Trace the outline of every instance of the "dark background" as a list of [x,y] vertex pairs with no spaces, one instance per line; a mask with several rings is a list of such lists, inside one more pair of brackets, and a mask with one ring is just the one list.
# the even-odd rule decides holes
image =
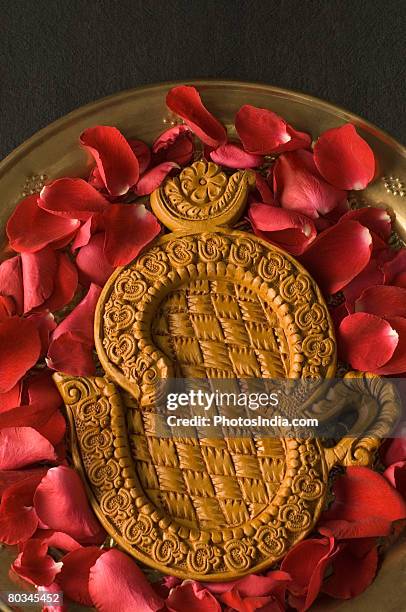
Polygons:
[[406,142],[405,91],[405,67],[406,5],[404,0],[324,0],[235,1],[229,0],[0,0],[1,112],[0,153],[1,158],[40,128],[79,106],[112,93],[146,83],[207,77],[217,77],[264,82],[312,94],[343,106],[373,122],[400,140]]

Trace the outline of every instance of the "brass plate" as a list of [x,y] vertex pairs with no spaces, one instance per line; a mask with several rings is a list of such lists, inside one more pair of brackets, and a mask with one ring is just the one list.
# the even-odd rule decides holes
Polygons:
[[[0,217],[2,228],[18,200],[29,192],[39,190],[46,180],[66,175],[85,175],[91,163],[78,145],[78,134],[85,128],[99,123],[115,125],[130,137],[138,137],[150,142],[173,119],[164,106],[165,91],[175,83],[169,83],[122,93],[79,109],[41,131],[17,149],[0,164],[0,185],[2,189],[3,201]],[[402,237],[406,235],[406,212],[403,203],[405,163],[406,155],[404,148],[378,129],[350,113],[311,97],[263,85],[221,81],[194,81],[208,106],[228,127],[232,122],[234,114],[241,104],[248,103],[271,108],[282,115],[297,128],[310,131],[315,138],[321,131],[341,124],[346,121],[354,122],[362,135],[372,146],[377,157],[380,173],[377,179],[362,195],[372,203],[389,205],[396,211],[398,230]],[[329,452],[326,463],[330,466],[335,462]]]

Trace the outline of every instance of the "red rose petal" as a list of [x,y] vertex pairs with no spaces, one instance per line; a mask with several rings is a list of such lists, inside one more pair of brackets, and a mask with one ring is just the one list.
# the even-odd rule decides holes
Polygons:
[[16,314],[16,309],[14,300],[10,297],[0,296],[0,320],[5,319]]
[[155,216],[146,209],[144,205],[136,204],[131,205],[111,204],[105,216],[106,230],[105,243],[104,247],[107,260],[114,267],[127,264],[131,261],[140,253],[141,249],[152,241],[159,233],[161,228]]
[[48,352],[46,360],[47,365],[50,369],[74,376],[93,376],[96,372],[96,366],[93,357],[93,343],[89,343],[82,335],[74,332],[66,332],[61,334],[51,342]]
[[273,153],[280,153],[289,151],[293,151],[299,149],[306,149],[310,148],[312,141],[311,136],[307,133],[295,130],[295,129],[287,123],[287,131],[291,138],[288,142],[282,144],[273,151]]
[[35,534],[35,538],[47,543],[48,547],[56,548],[67,552],[71,552],[78,549],[82,549],[81,544],[77,542],[74,538],[62,532],[52,530],[44,529],[38,529]]
[[260,174],[257,171],[255,174],[256,188],[261,198],[262,202],[272,205],[275,205],[273,194],[272,190],[267,180]]
[[[65,422],[60,412],[51,405],[34,403],[27,406],[18,406],[0,414],[0,429],[14,427],[32,427],[39,433],[50,441],[54,445],[58,443],[63,436],[65,429]],[[61,433],[61,427],[57,421],[52,418],[54,414],[59,414],[63,424]]]
[[288,143],[292,138],[287,129],[287,125],[285,121],[275,113],[267,109],[258,108],[250,105],[244,105],[238,111],[235,118],[235,124],[236,130],[243,144],[245,150],[251,153],[263,155],[272,153],[281,145]]
[[282,154],[276,161],[273,172],[275,200],[283,207],[306,215],[312,218],[317,218],[320,214],[327,214],[346,200],[347,195],[345,191],[341,191],[330,185],[319,175],[315,165],[312,153],[304,150],[299,150]]
[[22,384],[20,380],[15,386],[11,388],[8,392],[0,394],[0,419],[2,413],[6,412],[16,407],[20,406],[21,402]]
[[401,248],[397,253],[395,257],[391,260],[386,262],[384,265],[385,285],[386,284],[394,285],[406,288],[406,248]]
[[115,549],[111,549],[100,556],[90,571],[89,590],[93,604],[99,612],[110,612],[118,607],[116,602],[120,601],[120,612],[155,612],[163,608],[164,602],[155,592],[143,573],[133,561],[123,553]]
[[16,314],[22,314],[24,307],[24,295],[22,275],[21,258],[20,256],[16,256],[2,262],[0,266],[0,295],[11,297],[15,305]]
[[58,311],[59,310],[71,302],[76,292],[78,284],[78,273],[76,267],[69,259],[65,253],[58,253],[58,268],[54,280],[54,286],[52,294],[42,305],[40,309],[46,309],[52,312]]
[[253,227],[255,233],[272,243],[277,245],[295,255],[301,254],[316,237],[316,230],[313,222],[309,218],[291,211],[261,203],[255,203],[250,205],[248,215]]
[[348,284],[342,289],[345,297],[348,313],[354,312],[355,302],[361,295],[364,290],[372,286],[383,284],[384,279],[384,275],[381,267],[375,259],[371,259],[365,268]]
[[401,423],[392,435],[397,437],[385,440],[379,450],[380,457],[382,462],[386,467],[394,463],[401,461],[406,461],[406,423]]
[[0,394],[9,391],[18,381],[36,362],[39,357],[41,350],[41,343],[39,334],[36,326],[34,322],[14,316],[0,321]]
[[216,163],[227,167],[244,169],[257,167],[262,165],[263,161],[263,157],[259,155],[255,155],[247,152],[237,145],[230,143],[228,143],[217,148],[211,152],[211,159]]
[[93,329],[94,325],[94,315],[97,303],[101,292],[101,288],[93,283],[89,289],[86,295],[82,300],[62,322],[58,326],[53,335],[53,340],[57,339],[58,337],[67,332],[73,332],[79,335],[90,344],[94,345],[94,333]]
[[27,319],[35,323],[40,337],[41,343],[41,349],[40,358],[44,357],[47,353],[50,341],[50,337],[57,326],[54,316],[49,311],[34,313],[28,316]]
[[[42,612],[68,612],[68,605],[64,604],[56,603],[52,603],[46,604],[42,607]],[[40,595],[46,595],[50,594],[52,595],[60,592],[60,586],[56,583],[52,583],[51,585],[43,586],[39,585],[37,590]],[[57,601],[52,596],[48,601]]]
[[382,475],[366,467],[353,466],[347,467],[345,475],[339,476],[334,480],[333,489],[335,499],[332,505],[321,517],[320,524],[331,531],[337,537],[343,539],[384,536],[390,533],[392,522],[406,518],[406,502],[399,494],[386,480]]
[[38,205],[38,195],[35,194],[26,198],[19,203],[7,223],[6,230],[10,245],[15,251],[22,252],[33,252],[42,249],[53,242],[64,238],[70,235],[79,228],[79,221],[73,218],[60,218],[41,209]]
[[50,297],[54,289],[54,279],[57,273],[58,265],[58,261],[56,253],[48,247],[34,253],[21,253],[22,272],[24,295],[24,314],[32,310],[32,309],[41,305]]
[[330,183],[340,189],[353,190],[365,189],[375,176],[375,159],[372,149],[364,139],[360,137],[353,125],[348,123],[340,127],[327,130],[319,137],[314,146],[315,163],[321,175]]
[[31,427],[7,427],[0,430],[0,468],[5,470],[16,469],[33,464],[39,461],[55,461],[56,457],[54,449],[51,443],[43,436]]
[[62,568],[62,562],[55,562],[53,558],[47,554],[48,550],[48,543],[35,539],[30,539],[24,545],[22,551],[12,565],[12,569],[22,578],[35,585],[50,585]]
[[399,461],[391,465],[384,471],[383,475],[386,479],[400,494],[404,498],[406,498],[406,460],[402,461]]
[[83,179],[77,178],[62,178],[54,181],[42,189],[38,203],[41,208],[51,213],[55,216],[86,221],[95,213],[102,213],[108,207],[108,202],[105,197]]
[[62,403],[62,399],[56,386],[53,380],[50,372],[44,371],[45,372],[38,373],[31,377],[25,382],[24,389],[24,393],[27,398],[26,402],[30,404],[39,403],[44,407],[48,407],[55,410],[61,407]]
[[93,602],[89,593],[89,577],[90,571],[98,559],[105,551],[93,546],[88,547],[82,547],[70,552],[62,558],[63,566],[57,580],[61,587],[65,595],[74,601],[86,606],[93,607]]
[[103,541],[105,533],[95,517],[89,505],[84,487],[78,474],[71,468],[64,466],[58,466],[49,470],[37,488],[34,497],[34,507],[40,520],[51,529],[63,532],[69,535],[80,543],[99,543]]
[[177,586],[171,590],[166,602],[167,607],[170,612],[184,612],[186,609],[195,612],[221,612],[222,609],[220,604],[212,594],[208,590],[198,583],[194,581],[184,581],[181,585]]
[[177,115],[181,117],[194,133],[206,144],[210,146],[215,147],[225,144],[227,138],[227,134],[223,125],[206,109],[201,100],[199,93],[194,87],[181,85],[173,88],[167,94],[166,101],[168,108]]
[[[322,592],[339,599],[349,599],[357,596],[363,592],[372,582],[376,573],[378,562],[377,548],[373,541],[367,540],[362,540],[358,541],[354,540],[353,542],[343,545],[338,553],[334,558],[332,562],[333,575],[327,578],[322,588]],[[363,543],[367,543],[367,548]]]
[[354,210],[350,210],[341,217],[340,221],[351,220],[357,221],[376,234],[385,241],[389,239],[392,229],[392,224],[391,217],[385,209],[374,207],[366,207]]
[[83,246],[79,251],[76,260],[76,265],[79,271],[80,281],[83,286],[86,287],[93,283],[103,287],[115,268],[108,262],[104,252],[105,233],[99,232],[90,239],[87,245]]
[[25,541],[33,535],[37,528],[38,524],[38,518],[33,507],[33,497],[37,486],[46,472],[46,469],[40,468],[34,470],[26,470],[20,472],[21,476],[3,492],[0,508],[0,541],[10,545]]
[[310,272],[326,294],[333,294],[340,290],[356,277],[366,266],[370,260],[372,240],[369,230],[357,222],[349,220],[338,224],[322,232],[312,243],[300,259],[303,264]]
[[316,598],[320,590],[325,572],[332,559],[337,551],[335,547],[334,538],[323,537],[319,539],[308,539],[298,543],[289,551],[283,560],[281,566],[281,570],[288,573],[294,581],[288,585],[288,589],[291,595],[288,600],[291,605],[303,611],[308,610]]
[[153,143],[152,148],[153,153],[157,153],[168,148],[180,139],[178,138],[187,135],[185,134],[190,134],[190,128],[186,125],[176,125],[161,133],[158,137]]
[[399,316],[406,317],[406,289],[394,286],[376,285],[365,289],[359,298],[355,301],[355,312],[365,312],[385,318]]
[[141,177],[136,186],[135,189],[137,196],[143,196],[151,193],[160,186],[162,182],[171,171],[175,168],[180,168],[175,162],[168,161],[160,164],[152,168],[146,172]]
[[194,142],[192,133],[190,132],[179,136],[179,138],[165,149],[162,149],[156,156],[157,163],[168,162],[173,162],[181,166],[187,165],[192,159],[194,151]]
[[80,142],[90,153],[95,159],[99,173],[110,195],[115,196],[120,196],[125,194],[132,187],[137,183],[139,176],[139,166],[138,161],[131,147],[125,138],[117,128],[108,126],[98,126],[88,129],[83,132],[80,137]]
[[402,317],[388,317],[387,321],[399,338],[398,343],[392,356],[385,364],[375,370],[375,373],[389,376],[390,375],[402,374],[406,372],[406,319]]
[[394,353],[399,341],[398,335],[388,322],[374,315],[363,313],[355,313],[344,318],[339,329],[339,349],[340,357],[354,368],[363,371],[376,372],[378,368],[389,362]]
[[92,235],[100,231],[104,230],[103,218],[102,214],[95,214],[86,221],[85,221],[77,233],[76,237],[72,244],[72,252],[79,248],[83,246],[87,245]]
[[151,152],[147,144],[140,140],[127,140],[128,143],[135,155],[138,161],[139,169],[139,175],[143,174],[149,166],[151,161]]

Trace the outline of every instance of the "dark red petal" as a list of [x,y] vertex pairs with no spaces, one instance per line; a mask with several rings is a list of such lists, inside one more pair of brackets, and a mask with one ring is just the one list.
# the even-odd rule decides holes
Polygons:
[[182,137],[186,134],[190,134],[190,128],[186,125],[177,125],[166,130],[159,135],[154,142],[152,148],[153,153],[158,153],[158,152],[166,149],[177,141],[178,141],[179,137]]
[[316,237],[316,230],[313,223],[309,218],[291,211],[261,203],[255,203],[250,206],[248,214],[255,233],[272,243],[278,245],[292,254],[296,255],[301,254]]
[[0,394],[0,418],[2,413],[6,412],[21,405],[22,384],[20,380],[15,386],[11,388],[8,392]]
[[283,207],[306,215],[312,218],[317,218],[320,214],[326,214],[344,203],[347,196],[346,192],[338,190],[327,183],[319,174],[315,166],[312,153],[304,150],[298,150],[281,155],[276,161],[273,172],[274,192],[276,202]]
[[397,332],[391,326],[388,322],[377,316],[365,313],[355,313],[344,318],[339,329],[339,352],[341,359],[347,362],[354,368],[363,371],[367,371],[376,372],[379,367],[387,363],[394,354],[399,341]]
[[164,602],[155,592],[143,573],[133,561],[125,554],[115,549],[111,549],[100,556],[90,571],[89,590],[93,604],[99,612],[111,612],[117,608],[117,602],[120,602],[120,612],[155,612],[163,608]]
[[94,515],[89,505],[83,484],[78,474],[71,468],[64,466],[60,466],[50,469],[37,487],[34,497],[34,506],[40,521],[51,529],[65,533],[81,543],[100,543],[105,537],[104,531]]
[[135,155],[138,161],[139,169],[139,175],[143,174],[149,166],[151,161],[151,152],[147,144],[140,140],[128,140],[128,143]]
[[364,290],[372,286],[383,284],[384,279],[384,275],[381,267],[375,259],[371,259],[365,268],[347,285],[342,289],[345,297],[348,313],[354,313],[355,302],[361,295]]
[[108,207],[108,202],[105,197],[83,179],[77,178],[62,178],[54,181],[42,189],[38,203],[41,208],[51,213],[55,216],[86,221],[95,213],[101,213]]
[[372,149],[364,139],[360,137],[353,125],[348,123],[340,127],[326,130],[319,138],[314,146],[315,162],[319,171],[328,182],[340,189],[353,190],[365,189],[375,176],[375,159]]
[[41,343],[39,334],[36,326],[34,322],[14,316],[0,321],[0,394],[9,391],[18,381],[36,362],[39,357],[41,350]]
[[14,298],[2,296],[0,294],[0,320],[7,318],[16,314],[16,310],[15,301],[12,299]]
[[[370,585],[374,578],[377,570],[378,559],[377,548],[373,541],[366,540],[354,541],[343,546],[332,562],[332,567],[333,573],[325,582],[322,588],[322,592],[339,599],[349,599],[357,596],[365,590]],[[361,544],[366,541],[368,545],[366,552]]]
[[54,289],[54,280],[57,273],[58,265],[58,261],[57,254],[48,247],[34,253],[22,253],[21,257],[24,299],[24,314],[43,304],[51,295]]
[[99,173],[110,195],[115,196],[120,196],[125,194],[138,181],[139,175],[139,166],[137,158],[128,142],[117,128],[108,126],[98,126],[88,129],[83,132],[80,137],[80,142],[91,154],[95,159]]
[[379,451],[381,460],[384,465],[387,466],[400,461],[406,461],[406,423],[401,423],[393,434],[394,438],[385,440]]
[[93,602],[89,593],[89,575],[91,569],[98,559],[105,552],[94,545],[88,547],[82,547],[70,552],[62,558],[63,566],[57,580],[61,587],[65,595],[74,601],[86,606],[93,607]]
[[71,302],[76,292],[78,284],[78,272],[74,262],[73,264],[65,253],[58,253],[58,266],[54,280],[54,284],[53,291],[50,297],[42,304],[41,309],[46,309],[52,312],[54,312],[59,310]]
[[26,198],[20,202],[7,222],[6,230],[10,245],[15,251],[24,252],[34,252],[43,248],[53,242],[64,238],[70,235],[79,228],[79,222],[73,218],[61,218],[47,212],[38,206],[38,195],[33,195]]
[[212,594],[206,588],[202,588],[202,585],[194,581],[184,581],[181,585],[177,586],[171,590],[166,602],[167,607],[170,612],[184,612],[186,609],[195,612],[221,612],[222,609],[220,604]]
[[50,369],[74,376],[93,376],[96,371],[96,367],[93,356],[93,346],[79,334],[74,332],[64,332],[51,342],[46,360],[47,365]]
[[376,285],[365,289],[359,298],[355,301],[355,312],[365,312],[385,318],[399,316],[406,317],[406,289],[394,286]]
[[44,371],[29,377],[24,383],[24,396],[26,397],[25,402],[31,404],[39,403],[44,407],[50,408],[55,410],[62,406],[62,399],[56,386],[52,379],[51,372]]
[[256,180],[255,186],[261,198],[262,202],[272,205],[275,205],[273,194],[272,190],[267,180],[257,171],[255,174],[255,182]]
[[79,271],[80,282],[84,287],[88,287],[92,282],[102,287],[106,282],[114,270],[114,267],[107,261],[104,250],[105,233],[99,232],[92,237],[87,245],[82,247],[79,251],[76,260],[76,265]]
[[237,145],[230,143],[228,143],[217,148],[211,152],[211,159],[216,163],[227,167],[244,169],[257,167],[262,165],[263,161],[263,157],[259,155],[255,155],[247,152]]
[[337,551],[335,547],[334,538],[329,538],[326,537],[318,539],[311,539],[305,540],[295,545],[288,553],[282,562],[281,569],[289,574],[293,580],[292,583],[287,586],[292,595],[288,600],[295,608],[298,604],[300,610],[308,610],[316,598],[320,590],[326,569]]
[[258,108],[250,105],[244,105],[238,111],[235,118],[235,126],[238,134],[243,144],[245,150],[251,153],[263,155],[272,153],[282,145],[288,143],[292,138],[287,129],[287,124],[283,119],[273,112],[267,109]]
[[87,245],[92,235],[100,231],[104,230],[103,218],[102,214],[94,214],[93,216],[83,223],[81,227],[77,233],[76,237],[72,244],[72,251],[74,251],[78,248]]
[[107,260],[114,267],[127,264],[137,256],[143,247],[159,234],[161,228],[155,216],[146,209],[144,205],[136,204],[131,205],[111,204],[105,216],[106,230],[105,243],[104,247]]
[[60,571],[62,567],[62,562],[55,562],[53,558],[47,554],[48,548],[47,543],[37,539],[30,539],[24,545],[22,551],[12,565],[13,570],[22,578],[35,585],[49,585],[54,581],[56,576]]
[[181,117],[194,133],[206,144],[215,147],[225,144],[227,138],[227,134],[224,127],[205,107],[202,102],[198,92],[193,86],[178,86],[171,89],[167,94],[166,101],[168,108],[177,115]]
[[406,248],[401,248],[397,253],[395,257],[391,260],[386,262],[384,265],[385,285],[386,284],[394,285],[406,288]]
[[147,195],[151,193],[160,186],[162,182],[171,171],[175,168],[179,168],[177,163],[170,161],[166,161],[150,169],[141,176],[135,188],[137,196]]
[[194,151],[194,138],[191,132],[182,135],[172,144],[165,149],[163,149],[155,156],[158,163],[161,162],[173,162],[182,166],[187,165],[192,159]]
[[374,207],[365,207],[354,210],[350,210],[341,217],[340,221],[344,221],[349,219],[357,221],[376,234],[385,241],[389,239],[392,229],[392,224],[391,217],[385,209]]
[[400,493],[403,498],[406,498],[406,460],[402,460],[392,464],[384,471],[383,475],[394,488]]
[[16,469],[33,464],[39,461],[55,461],[56,457],[54,448],[48,440],[31,427],[7,427],[0,430],[0,468],[5,470]]
[[[34,470],[27,470],[16,472],[9,471],[8,474],[12,474],[12,482],[9,481],[7,488],[2,492],[2,498],[0,508],[0,541],[10,545],[27,540],[36,531],[38,524],[38,518],[32,506],[34,493],[38,484],[46,472],[46,469],[39,468]],[[4,476],[1,481],[5,481]]]
[[388,483],[384,477],[373,470],[365,467],[354,466],[347,468],[345,474],[336,478],[333,485],[335,500],[329,509],[323,513],[320,524],[332,531],[336,537],[343,539],[384,536],[390,532],[392,522],[406,518],[406,502],[392,486]]
[[15,305],[16,314],[22,314],[24,306],[24,298],[22,274],[21,261],[20,255],[3,261],[0,266],[0,295],[11,297]]
[[333,294],[340,290],[356,277],[366,266],[370,260],[372,240],[369,230],[355,221],[345,221],[326,230],[319,235],[300,258],[302,263],[310,272],[326,294]]
[[387,321],[394,331],[398,336],[399,340],[392,357],[383,365],[376,370],[375,373],[385,375],[391,375],[402,374],[406,372],[406,319],[402,317],[388,317]]
[[83,549],[80,543],[70,536],[62,532],[46,529],[38,529],[35,534],[35,538],[47,543],[48,547],[52,547],[67,552],[71,552],[78,549]]
[[67,332],[72,332],[76,334],[92,346],[94,343],[94,334],[93,330],[94,320],[94,314],[101,291],[100,287],[92,283],[88,292],[82,300],[62,322],[58,326],[53,335],[53,340],[57,339],[58,337]]

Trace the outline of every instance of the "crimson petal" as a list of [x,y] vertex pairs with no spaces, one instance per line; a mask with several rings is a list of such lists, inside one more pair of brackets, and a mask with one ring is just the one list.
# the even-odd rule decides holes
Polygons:
[[166,149],[172,145],[182,137],[190,133],[190,128],[186,125],[176,125],[161,133],[158,137],[154,142],[152,146],[152,150],[155,154],[161,151]]
[[406,423],[404,422],[398,426],[393,435],[396,436],[391,439],[387,439],[380,448],[379,452],[382,463],[387,467],[392,464],[401,461],[406,461]]
[[169,595],[166,600],[166,606],[170,612],[184,612],[184,610],[193,610],[193,612],[221,612],[221,606],[214,596],[205,588],[200,584],[194,581],[184,581],[181,585],[177,586],[171,590]]
[[94,323],[94,314],[101,291],[100,287],[92,283],[86,295],[82,300],[62,322],[58,326],[53,335],[53,340],[57,339],[58,337],[67,332],[73,332],[77,334],[90,344],[93,345],[94,341],[93,327]]
[[320,525],[330,530],[337,538],[344,539],[385,536],[390,533],[392,522],[406,518],[406,502],[399,494],[386,480],[383,476],[368,468],[359,466],[352,466],[347,468],[345,474],[336,478],[333,485],[335,500],[331,506],[321,517]]
[[115,196],[120,196],[125,194],[138,181],[139,175],[139,166],[137,158],[128,142],[117,128],[108,126],[98,126],[88,129],[83,132],[80,137],[80,142],[90,153],[95,159],[99,173],[110,195]]
[[3,261],[0,266],[0,295],[11,297],[15,305],[16,314],[22,314],[24,307],[24,296],[22,274],[21,259],[20,255]]
[[406,288],[406,248],[401,248],[397,253],[395,257],[389,261],[387,261],[384,265],[385,284],[395,285]]
[[377,285],[371,286],[364,290],[360,297],[355,301],[355,312],[365,312],[385,318],[390,317],[406,317],[406,289],[394,286]]
[[406,372],[406,319],[402,317],[388,317],[387,321],[397,335],[399,339],[398,343],[392,356],[384,365],[376,369],[375,373],[385,375],[391,375],[402,374]]
[[62,559],[63,564],[62,569],[57,579],[65,595],[74,601],[89,607],[94,605],[89,593],[89,575],[91,569],[98,559],[105,551],[95,546],[88,547],[82,547],[72,551],[65,555]]
[[21,256],[24,299],[24,314],[32,310],[32,309],[41,305],[51,296],[54,288],[54,279],[57,273],[58,265],[57,254],[48,247],[34,253],[22,253]]
[[167,93],[166,101],[168,108],[177,115],[181,117],[194,133],[206,144],[210,146],[215,147],[225,144],[227,138],[227,134],[224,127],[205,107],[196,88],[182,85],[173,88]]
[[73,218],[61,218],[49,213],[38,206],[38,195],[33,195],[26,198],[19,203],[7,223],[6,230],[10,245],[15,251],[22,252],[34,252],[41,249],[55,241],[66,238],[79,228],[80,222]]
[[351,220],[357,221],[376,234],[385,241],[389,239],[392,229],[392,221],[390,216],[386,210],[381,208],[371,206],[349,211],[344,214],[340,219],[340,221]]
[[321,233],[312,243],[300,259],[303,264],[313,275],[323,291],[328,294],[334,294],[343,288],[363,270],[370,260],[372,240],[369,230],[355,221],[348,220],[337,224]]
[[129,205],[115,204],[111,204],[108,211],[105,215],[106,232],[104,249],[107,260],[114,267],[127,264],[137,256],[143,247],[159,234],[161,228],[155,216],[146,209],[144,205],[138,204]]
[[103,232],[99,232],[90,239],[87,245],[83,246],[79,251],[76,260],[76,265],[79,271],[80,281],[83,286],[88,287],[92,282],[102,287],[115,269],[107,260],[104,250],[105,235]]
[[373,539],[355,540],[342,546],[341,549],[332,561],[332,565],[333,575],[328,578],[323,585],[322,592],[339,599],[349,599],[357,596],[363,592],[372,582],[376,573],[378,562],[377,548]]
[[108,202],[104,196],[88,183],[84,180],[79,178],[62,178],[54,181],[42,189],[38,203],[41,208],[51,213],[55,216],[86,221],[95,213],[101,213],[108,207]]
[[69,535],[80,543],[99,543],[103,541],[105,533],[95,517],[89,505],[83,484],[78,474],[71,468],[64,466],[58,466],[49,470],[37,487],[34,497],[34,506],[37,514],[42,523],[51,529],[63,532]]
[[345,191],[339,190],[327,183],[319,174],[315,165],[312,152],[299,150],[282,154],[276,161],[273,172],[274,189],[275,199],[283,207],[306,215],[315,219],[321,214],[327,214],[345,202],[347,195]]
[[82,334],[68,331],[61,334],[51,342],[48,352],[46,360],[47,365],[50,369],[74,376],[93,376],[96,371],[96,366],[93,357],[93,344],[83,338]]
[[53,446],[46,438],[31,427],[24,427],[6,427],[0,430],[0,468],[5,470],[16,469],[33,464],[40,461],[56,461],[56,456],[55,451]]
[[171,161],[166,161],[152,168],[142,175],[135,188],[136,196],[142,196],[151,194],[154,190],[158,188],[169,173],[175,168],[179,168],[179,165]]
[[259,172],[255,172],[255,186],[261,198],[262,202],[272,205],[275,205],[273,194],[268,182]]
[[384,278],[384,274],[381,267],[375,259],[371,259],[365,268],[348,284],[342,289],[345,297],[348,313],[354,312],[355,303],[365,289],[375,285],[379,285],[383,284]]
[[315,163],[321,175],[330,183],[340,189],[353,190],[365,189],[375,176],[375,159],[372,149],[368,144],[357,132],[354,125],[348,123],[340,127],[327,130],[319,137],[314,146]]
[[367,371],[376,372],[378,368],[389,362],[394,353],[399,341],[397,332],[391,326],[388,322],[377,316],[365,313],[355,313],[344,318],[339,327],[339,349],[340,357],[354,368],[363,371]]
[[263,155],[272,153],[282,145],[288,143],[292,138],[287,129],[287,125],[285,121],[275,113],[270,110],[259,108],[249,105],[244,105],[238,111],[235,118],[235,124],[236,130],[243,144],[245,150],[251,153]]
[[36,539],[32,539],[25,542],[22,551],[12,565],[13,570],[22,578],[35,585],[49,585],[54,582],[56,576],[60,571],[62,567],[62,562],[55,562],[53,558],[48,554],[48,546],[46,542]]
[[15,316],[0,321],[0,394],[9,391],[19,380],[36,362],[39,357],[41,350],[41,341],[35,322]]
[[27,470],[19,472],[21,476],[3,492],[0,508],[0,541],[10,545],[25,541],[33,535],[37,528],[38,524],[38,518],[33,507],[33,497],[36,489],[39,483],[46,472],[46,469],[39,468],[35,470]]
[[138,161],[139,169],[139,175],[143,174],[149,166],[151,161],[151,152],[147,144],[140,140],[127,140],[128,143],[135,155]]
[[123,553],[115,549],[111,549],[100,556],[90,571],[89,590],[93,604],[99,612],[110,612],[118,607],[116,602],[120,601],[120,612],[156,612],[163,607],[164,602],[155,592],[143,573],[133,561]]
[[22,388],[22,382],[20,381],[7,392],[0,394],[0,419],[2,413],[6,412],[18,406],[20,406],[21,402]]
[[263,161],[263,157],[259,155],[255,155],[247,152],[237,145],[230,143],[228,143],[217,148],[211,152],[211,159],[216,163],[227,167],[244,169],[257,167],[262,165]]
[[52,294],[41,306],[42,310],[47,310],[54,312],[59,310],[71,302],[76,292],[78,284],[78,272],[75,264],[71,262],[66,253],[58,253],[57,269],[54,281],[54,285]]
[[278,245],[292,254],[297,255],[302,254],[303,252],[316,237],[316,230],[313,221],[307,217],[288,210],[260,203],[252,203],[249,209],[248,215],[253,227],[255,233],[272,243]]

